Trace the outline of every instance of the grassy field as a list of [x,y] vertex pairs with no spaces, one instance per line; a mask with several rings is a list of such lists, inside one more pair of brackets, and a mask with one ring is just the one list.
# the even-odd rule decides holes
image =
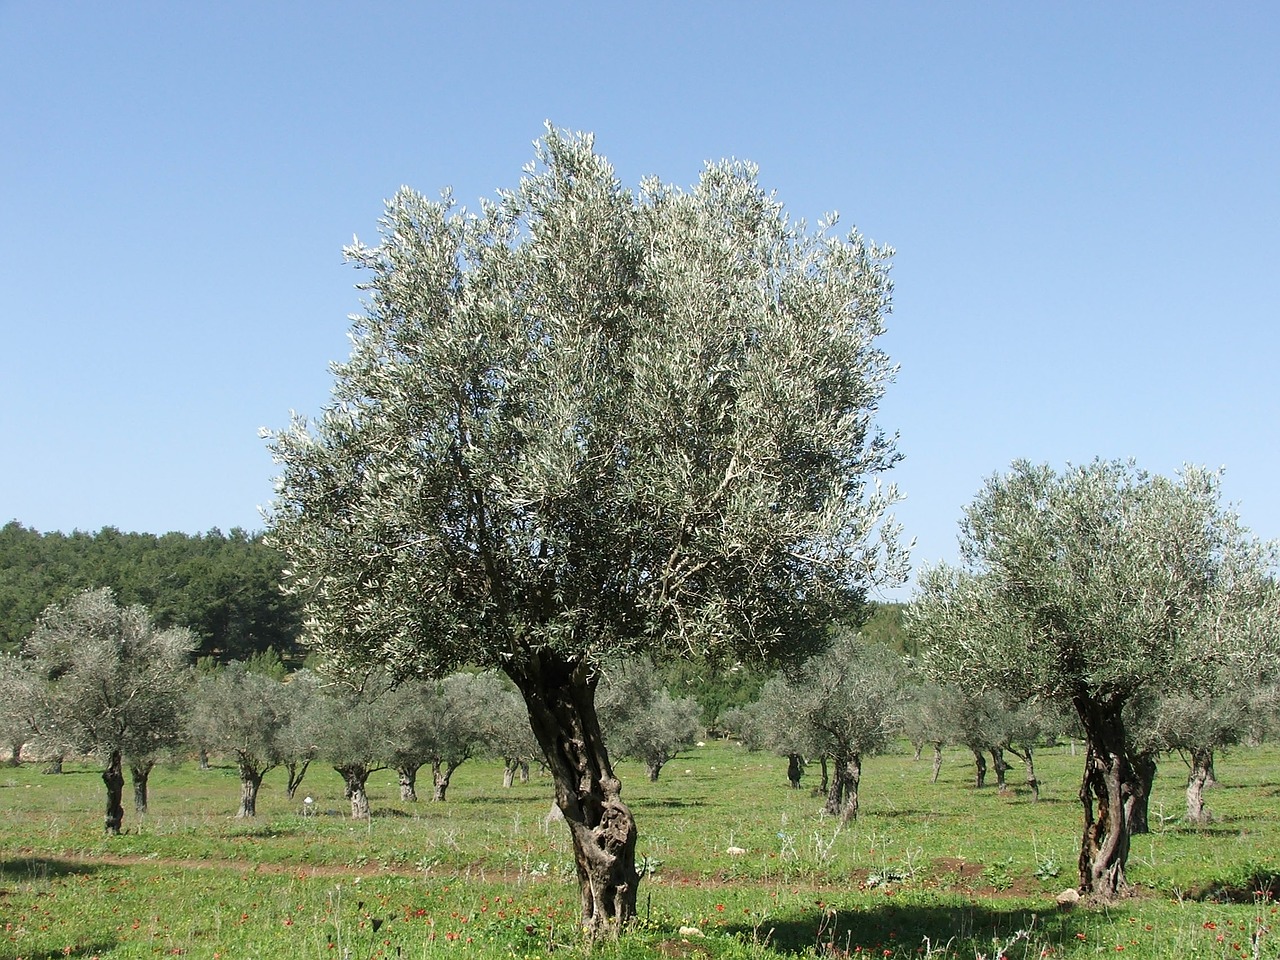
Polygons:
[[[634,765],[620,765],[640,831],[639,851],[648,873],[640,889],[640,922],[616,944],[597,945],[594,955],[612,958],[820,957],[1004,957],[1280,958],[1280,917],[1272,900],[1280,867],[1280,748],[1240,749],[1219,760],[1220,785],[1208,793],[1216,821],[1200,830],[1181,825],[1183,764],[1175,757],[1164,762],[1152,806],[1152,833],[1135,838],[1128,869],[1139,895],[1107,909],[1058,910],[1054,896],[1074,883],[1080,816],[1076,795],[1081,761],[1067,746],[1043,751],[1038,764],[1044,786],[1039,804],[1028,793],[973,789],[971,760],[961,751],[949,752],[938,784],[929,783],[930,765],[904,753],[870,759],[864,769],[861,818],[846,827],[820,815],[821,799],[787,787],[784,760],[714,742],[672,762],[654,785]],[[445,803],[401,804],[393,774],[376,773],[369,783],[374,817],[358,824],[346,819],[340,781],[330,769],[315,764],[294,803],[284,796],[282,771],[267,776],[256,821],[236,821],[238,786],[233,769],[159,768],[152,775],[150,813],[140,820],[127,808],[125,835],[108,839],[101,831],[103,792],[98,769],[70,764],[62,776],[43,775],[36,766],[0,770],[0,809],[6,816],[0,851],[0,958],[189,956],[198,958],[539,957],[582,955],[571,854],[565,825],[548,821],[551,785],[542,777],[504,791],[497,764],[471,761],[458,770]],[[300,799],[315,798],[308,816]]]

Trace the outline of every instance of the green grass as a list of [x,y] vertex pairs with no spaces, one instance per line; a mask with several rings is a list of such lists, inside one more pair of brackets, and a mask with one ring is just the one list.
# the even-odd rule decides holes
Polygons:
[[[1208,793],[1217,820],[1202,830],[1181,825],[1183,767],[1175,757],[1166,761],[1157,782],[1150,834],[1135,838],[1128,871],[1140,894],[1108,909],[1057,910],[1053,897],[1074,882],[1081,814],[1076,796],[1082,759],[1063,747],[1044,751],[1038,762],[1043,798],[972,788],[970,759],[960,751],[948,753],[940,783],[929,784],[929,764],[898,753],[865,763],[860,820],[844,827],[820,814],[821,798],[787,788],[784,760],[716,742],[673,761],[654,785],[633,764],[620,767],[640,831],[639,853],[650,870],[639,891],[640,922],[617,943],[595,947],[605,958],[930,957],[1096,957],[1103,953],[1143,958],[1280,958],[1276,905],[1254,891],[1280,876],[1280,748],[1238,749],[1218,762],[1223,784]],[[530,957],[581,956],[577,895],[566,828],[545,819],[552,805],[545,777],[504,791],[497,764],[471,761],[458,770],[445,803],[402,804],[391,773],[371,779],[372,821],[350,822],[337,775],[316,764],[293,802],[283,796],[283,772],[268,775],[255,822],[234,819],[239,789],[233,769],[160,768],[152,774],[151,812],[140,820],[127,810],[125,835],[107,838],[101,830],[103,791],[97,768],[73,765],[62,776],[45,776],[35,766],[0,770],[0,810],[7,816],[0,846],[0,958],[188,956],[202,958]],[[316,815],[303,815],[302,796],[313,796]]]

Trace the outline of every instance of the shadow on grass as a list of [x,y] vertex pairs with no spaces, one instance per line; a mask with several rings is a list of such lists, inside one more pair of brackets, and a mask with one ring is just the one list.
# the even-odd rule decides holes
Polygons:
[[656,808],[677,809],[682,809],[703,807],[707,805],[706,800],[694,798],[641,798],[628,801],[631,807],[637,809],[652,809]]
[[443,803],[465,805],[479,805],[526,804],[539,801],[549,804],[554,802],[550,793],[544,794],[536,794],[530,791],[515,793],[501,793],[493,794],[485,793],[455,798],[451,797],[445,801],[432,801],[428,799],[426,803]]
[[24,881],[37,880],[95,873],[100,867],[96,864],[39,856],[0,858],[0,878],[7,878]]
[[1239,904],[1251,904],[1266,900],[1274,901],[1280,898],[1280,872],[1269,870],[1258,870],[1245,877],[1226,881],[1217,881],[1200,890],[1193,891],[1189,896],[1193,899],[1211,902]]
[[[94,956],[112,951],[118,946],[118,942],[108,941],[95,942],[97,943],[81,945],[76,948],[77,954],[85,956]],[[52,960],[64,958],[69,955],[63,947],[43,952],[23,955],[24,960]]]
[[1061,943],[1074,937],[1077,927],[1070,913],[1036,911],[1028,908],[1002,908],[979,904],[938,903],[934,904],[888,904],[871,908],[842,910],[822,909],[770,918],[757,926],[743,924],[727,926],[726,931],[743,939],[766,942],[777,952],[798,954],[816,950],[820,953],[838,952],[847,956],[872,955],[897,947],[912,948],[927,941],[936,949],[948,943],[1007,944],[1019,935],[1034,943]]

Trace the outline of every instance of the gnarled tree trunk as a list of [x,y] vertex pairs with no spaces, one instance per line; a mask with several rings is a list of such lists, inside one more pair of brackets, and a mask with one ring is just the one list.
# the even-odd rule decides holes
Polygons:
[[304,778],[311,761],[309,758],[296,761],[290,761],[283,764],[287,772],[286,795],[290,800],[294,799],[296,792]]
[[106,790],[105,829],[108,834],[117,835],[121,832],[124,811],[122,801],[124,782],[122,755],[120,749],[112,750],[102,776]]
[[1204,803],[1204,790],[1212,782],[1213,748],[1195,748],[1190,751],[1188,780],[1186,789],[1187,809],[1187,820],[1195,824],[1203,825],[1209,822],[1211,816]]
[[433,784],[433,802],[440,802],[445,801],[452,774],[464,760],[446,761],[436,758],[432,762]]
[[416,792],[416,777],[420,765],[405,763],[396,767],[401,802],[417,802],[418,798]]
[[943,763],[943,745],[941,741],[934,741],[933,746],[933,754],[931,783],[937,783]]
[[635,860],[637,832],[631,812],[621,797],[622,785],[612,769],[596,713],[595,696],[598,679],[588,664],[550,651],[532,653],[505,665],[506,672],[521,692],[528,707],[532,731],[544,754],[554,782],[556,800],[571,834],[579,883],[583,924],[589,934],[615,933],[635,916],[639,878]]
[[1131,754],[1129,760],[1130,779],[1126,796],[1126,814],[1131,835],[1149,833],[1149,803],[1158,766],[1155,751],[1146,750]]
[[256,799],[263,779],[270,767],[259,767],[250,757],[242,756],[237,760],[241,789],[241,797],[239,809],[236,814],[236,818],[251,818],[256,817]]
[[135,812],[140,815],[145,814],[148,809],[148,793],[149,775],[156,763],[153,759],[130,762],[130,775],[133,788]]
[[1026,784],[1032,793],[1033,802],[1037,802],[1040,798],[1039,793],[1039,782],[1035,771],[1033,751],[1033,746],[1029,743],[1020,750],[1010,745],[1009,751],[1021,760],[1024,766]]
[[1008,765],[1004,758],[1004,750],[998,747],[991,747],[990,752],[992,759],[993,767],[996,773],[996,785],[998,790],[1002,792],[1007,789],[1007,777]]
[[361,763],[333,768],[344,779],[344,791],[351,802],[351,819],[368,819],[371,813],[370,806],[366,791],[367,780],[372,770]]
[[1098,700],[1084,692],[1072,697],[1086,735],[1085,768],[1079,795],[1084,813],[1084,826],[1079,863],[1079,891],[1100,900],[1112,900],[1130,891],[1125,871],[1130,845],[1128,801],[1132,794],[1132,781],[1122,716],[1123,699],[1116,697]]
[[861,774],[861,759],[858,753],[838,754],[832,757],[834,770],[830,788],[824,808],[824,812],[832,816],[838,816],[844,821],[856,819],[858,811],[858,792]]
[[843,821],[856,820],[859,808],[859,792],[862,768],[860,754],[855,752],[849,757],[846,776],[846,802],[841,815]]
[[987,773],[987,764],[982,752],[981,748],[970,745],[971,752],[973,753],[975,764],[975,786],[980,789],[984,787]]

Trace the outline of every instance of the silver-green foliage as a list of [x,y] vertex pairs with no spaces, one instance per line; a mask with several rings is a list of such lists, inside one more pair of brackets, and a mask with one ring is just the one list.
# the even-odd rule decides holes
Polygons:
[[869,643],[853,632],[838,635],[826,651],[806,661],[799,673],[772,688],[772,727],[778,752],[842,758],[870,756],[883,750],[902,728],[907,692],[902,661],[892,650],[878,643]]
[[697,701],[690,697],[673,698],[660,680],[651,661],[640,656],[617,666],[606,673],[598,695],[597,702],[603,733],[611,754],[635,759],[645,764],[650,779],[656,780],[662,767],[680,753],[689,749],[703,734],[700,721],[701,709]]
[[185,628],[158,629],[144,606],[120,606],[109,589],[86,590],[46,609],[23,646],[23,654],[43,682],[38,689],[40,740],[56,752],[70,752],[108,757],[117,752],[133,757],[147,757],[179,740],[182,729],[183,695],[190,655],[197,645],[195,635]]
[[746,163],[709,164],[691,191],[647,179],[636,194],[624,189],[588,137],[548,131],[518,187],[469,212],[404,188],[386,205],[379,246],[352,245],[346,255],[367,274],[365,312],[354,320],[351,358],[335,367],[333,402],[314,423],[301,419],[268,438],[283,472],[269,517],[273,539],[290,557],[289,582],[308,598],[309,636],[331,660],[361,672],[371,660],[403,673],[503,664],[543,649],[578,663],[642,651],[769,654],[817,639],[813,627],[857,601],[867,586],[901,578],[906,563],[886,511],[897,495],[875,479],[898,459],[893,442],[872,421],[894,367],[876,345],[891,300],[886,248],[789,220]]
[[1022,692],[1040,692],[1068,702],[1080,696],[1126,699],[1146,684],[1176,680],[1183,685],[1204,682],[1220,669],[1254,672],[1265,669],[1276,643],[1276,547],[1258,542],[1241,525],[1235,512],[1221,505],[1218,475],[1189,466],[1175,479],[1146,473],[1125,462],[1096,461],[1060,472],[1018,460],[1007,475],[992,477],[965,512],[960,538],[964,567],[939,565],[922,573],[907,623],[922,644],[925,663],[938,679],[984,683]]

